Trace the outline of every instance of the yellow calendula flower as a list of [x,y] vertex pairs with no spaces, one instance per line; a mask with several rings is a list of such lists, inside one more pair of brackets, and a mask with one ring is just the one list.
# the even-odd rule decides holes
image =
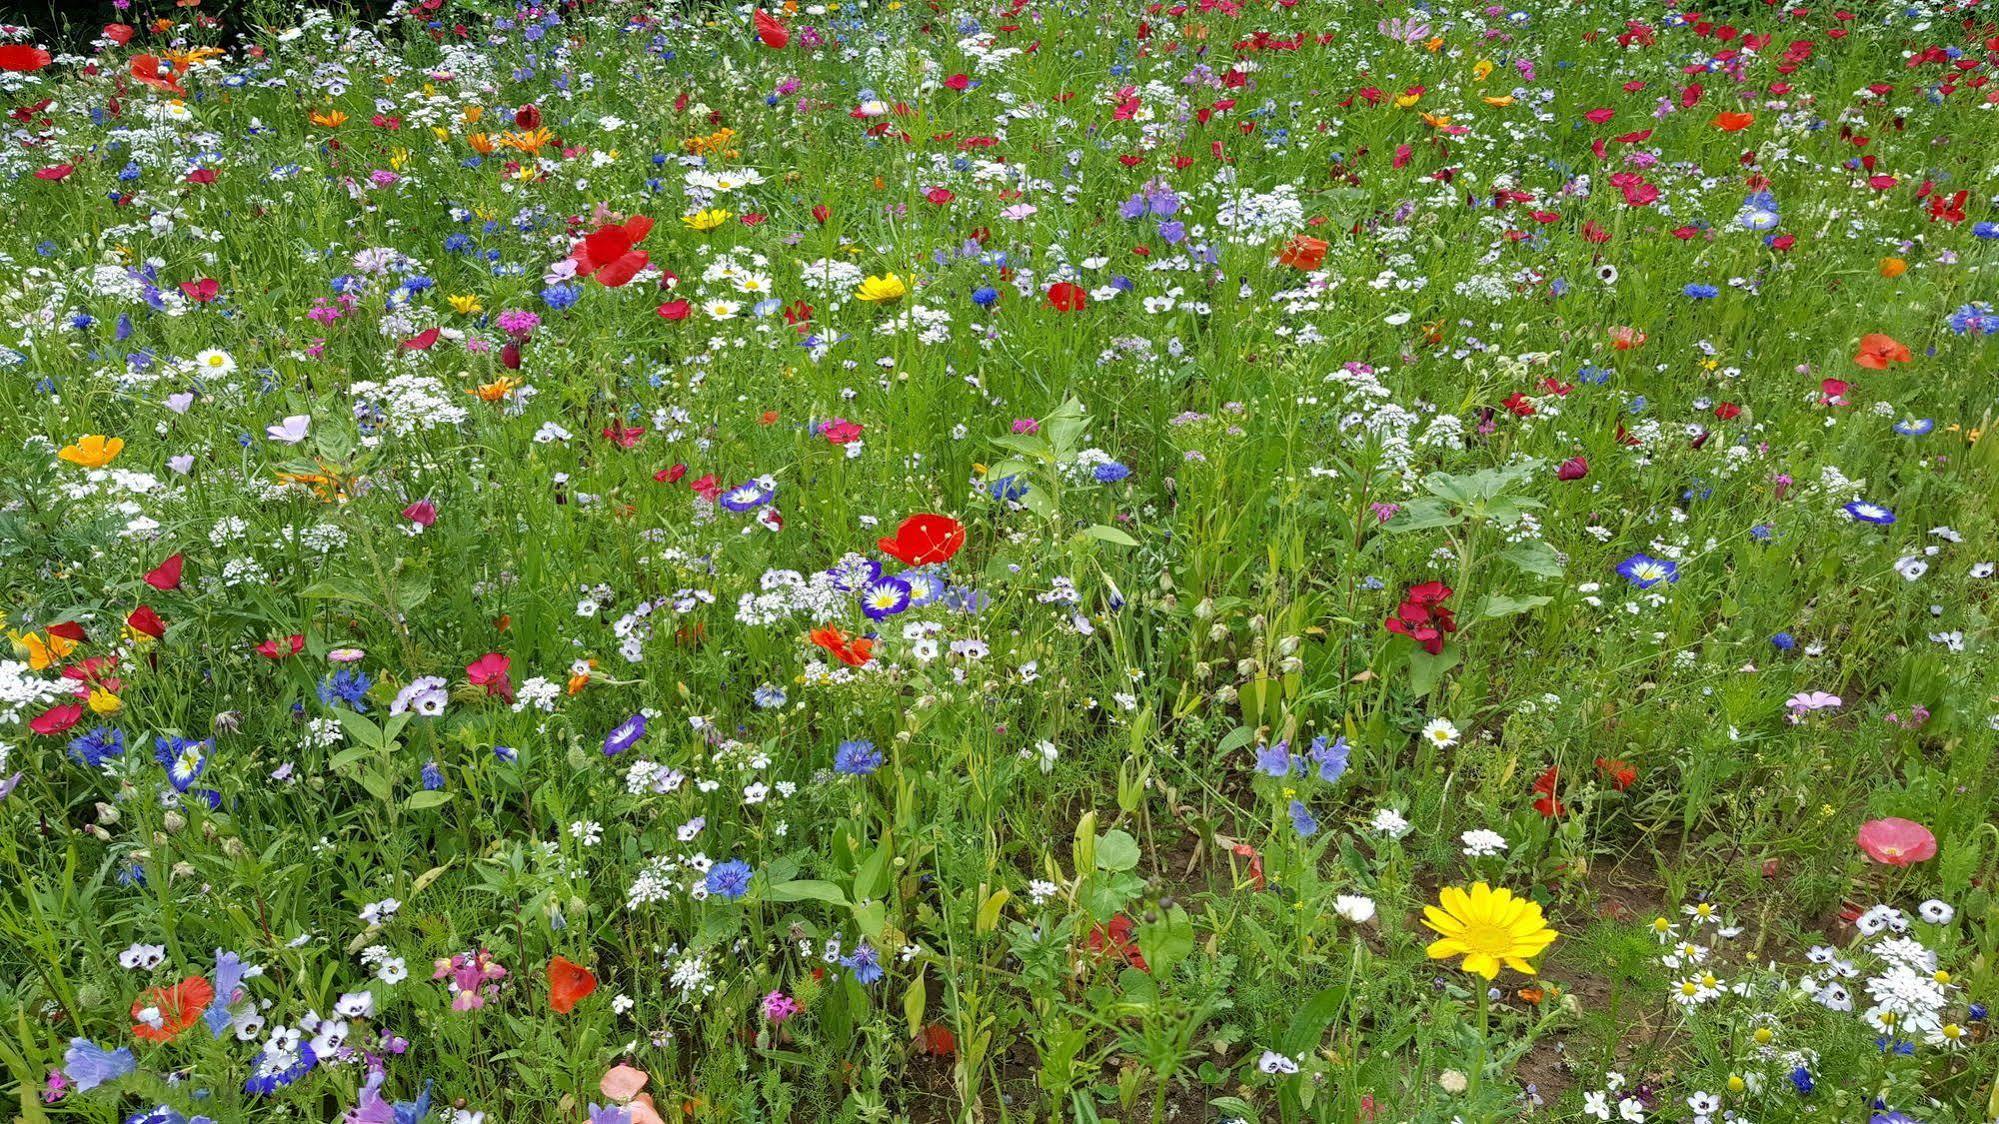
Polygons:
[[1516,99],[1512,94],[1495,97],[1487,96],[1480,99],[1486,104],[1497,107],[1505,107],[1514,104]]
[[1424,924],[1441,935],[1425,949],[1428,958],[1439,960],[1462,956],[1462,969],[1491,981],[1503,965],[1532,976],[1535,970],[1530,960],[1545,950],[1560,935],[1547,925],[1540,905],[1530,899],[1517,897],[1507,888],[1494,889],[1482,881],[1469,887],[1445,887],[1440,893],[1440,905],[1424,907]]
[[1482,82],[1488,78],[1495,68],[1495,64],[1490,60],[1483,59],[1476,63],[1473,69],[1474,80]]
[[505,400],[523,384],[523,380],[510,376],[503,376],[467,392],[484,402],[493,403]]
[[909,291],[906,284],[896,273],[890,273],[883,276],[871,276],[864,279],[855,291],[855,297],[859,300],[872,303],[893,301],[905,295]]
[[115,715],[122,710],[122,702],[117,696],[99,687],[92,689],[88,699],[88,706],[93,713],[102,716]]
[[1448,126],[1452,119],[1449,115],[1441,114],[1433,114],[1426,112],[1420,115],[1425,123],[1434,128],[1444,128]]
[[65,446],[59,452],[60,459],[90,469],[103,468],[117,457],[125,445],[121,438],[92,434],[81,438],[77,443]]
[[720,208],[708,208],[682,217],[682,221],[689,229],[705,233],[715,230],[733,217],[730,211]]
[[447,298],[448,302],[455,312],[466,315],[478,314],[483,309],[480,300],[476,295],[452,295]]
[[1413,106],[1420,100],[1421,93],[1406,93],[1398,96],[1394,99],[1395,105],[1399,108],[1409,108]]

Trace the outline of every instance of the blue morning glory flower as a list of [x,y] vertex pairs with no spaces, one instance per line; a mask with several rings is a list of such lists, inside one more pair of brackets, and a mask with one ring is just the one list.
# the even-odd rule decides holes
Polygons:
[[1642,553],[1636,553],[1619,563],[1615,571],[1640,589],[1648,589],[1660,583],[1672,583],[1678,581],[1677,564],[1669,560],[1656,559]]
[[1891,525],[1897,521],[1894,512],[1889,508],[1863,500],[1855,500],[1843,505],[1843,509],[1856,521],[1879,525]]

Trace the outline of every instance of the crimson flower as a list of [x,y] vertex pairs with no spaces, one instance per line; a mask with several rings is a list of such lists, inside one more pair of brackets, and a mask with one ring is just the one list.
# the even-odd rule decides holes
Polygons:
[[571,260],[576,263],[578,277],[594,276],[607,287],[623,286],[650,263],[647,254],[634,248],[646,238],[653,226],[653,219],[640,215],[631,218],[622,224],[607,224],[583,239],[571,253]]
[[474,685],[484,687],[489,697],[497,696],[509,703],[514,702],[515,697],[509,674],[510,660],[505,654],[494,652],[482,656],[467,666],[465,670],[469,681]]

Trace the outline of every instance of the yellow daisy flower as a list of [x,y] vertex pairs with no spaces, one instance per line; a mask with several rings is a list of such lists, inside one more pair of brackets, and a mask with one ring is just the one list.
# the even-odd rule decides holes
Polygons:
[[1530,976],[1536,971],[1529,961],[1550,946],[1559,934],[1547,926],[1540,904],[1501,888],[1496,890],[1481,881],[1469,887],[1445,887],[1440,893],[1440,906],[1425,906],[1424,924],[1442,936],[1426,948],[1429,959],[1463,958],[1462,969],[1490,980],[1496,977],[1502,964]]

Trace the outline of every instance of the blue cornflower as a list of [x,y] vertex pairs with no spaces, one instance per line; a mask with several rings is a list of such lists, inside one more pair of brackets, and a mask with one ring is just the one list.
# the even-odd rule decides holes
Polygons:
[[1815,1090],[1815,1082],[1809,1070],[1803,1066],[1798,1066],[1790,1073],[1789,1078],[1797,1092],[1801,1095],[1809,1095]]
[[68,749],[72,758],[86,767],[97,768],[110,759],[122,756],[125,750],[125,738],[122,731],[108,726],[100,726],[70,741]]
[[608,757],[615,756],[634,745],[644,735],[647,725],[646,717],[642,714],[634,714],[609,732],[603,740],[603,752]]
[[1999,239],[1999,223],[1988,221],[1982,221],[1974,224],[1972,231],[1975,237],[1982,239]]
[[345,703],[358,713],[367,713],[365,697],[373,683],[365,673],[350,669],[341,669],[322,680],[318,687],[318,696],[324,705],[333,706],[337,703]]
[[971,293],[971,300],[981,308],[990,308],[1000,300],[1000,294],[998,290],[990,286],[980,286]]
[[1677,564],[1671,560],[1656,559],[1642,553],[1636,553],[1619,563],[1615,571],[1640,589],[1648,589],[1663,582],[1669,584],[1678,581]]
[[1999,313],[1995,313],[1989,304],[1982,302],[1972,302],[1958,308],[1951,314],[1948,323],[1952,331],[1960,335],[1985,335],[1999,333]]
[[1718,296],[1720,291],[1718,287],[1707,284],[1691,283],[1683,287],[1683,294],[1691,298],[1701,300],[1712,299]]
[[1130,476],[1131,470],[1126,465],[1113,461],[1097,464],[1093,470],[1093,476],[1098,483],[1109,484],[1119,482]]
[[1796,639],[1787,632],[1780,631],[1773,635],[1770,642],[1778,651],[1792,651],[1796,646]]
[[857,946],[852,954],[841,958],[839,962],[853,973],[855,981],[865,986],[881,980],[885,973],[880,965],[877,952],[864,940]]
[[573,306],[581,299],[582,287],[573,285],[552,285],[542,291],[541,298],[547,306],[556,311],[565,310]]
[[711,867],[706,876],[704,884],[708,893],[733,902],[743,897],[748,891],[753,873],[751,866],[743,860],[730,860]]
[[839,774],[853,776],[869,776],[881,767],[884,757],[871,741],[863,740],[842,741],[837,748],[834,760],[834,769]]
[[760,709],[775,709],[784,706],[788,700],[786,692],[779,686],[769,683],[759,684],[752,694],[753,703]]
[[1012,475],[997,478],[988,484],[988,491],[993,499],[1001,501],[1016,501],[1028,493],[1030,489],[1028,484]]
[[1752,540],[1760,542],[1768,541],[1775,536],[1776,530],[1774,524],[1766,523],[1761,523],[1750,527],[1749,534]]
[[1896,522],[1895,514],[1891,509],[1863,500],[1855,500],[1843,505],[1843,509],[1856,521],[1879,525],[1890,525]]
[[1320,825],[1303,802],[1293,799],[1289,804],[1288,811],[1294,829],[1300,837],[1310,837],[1318,831]]

